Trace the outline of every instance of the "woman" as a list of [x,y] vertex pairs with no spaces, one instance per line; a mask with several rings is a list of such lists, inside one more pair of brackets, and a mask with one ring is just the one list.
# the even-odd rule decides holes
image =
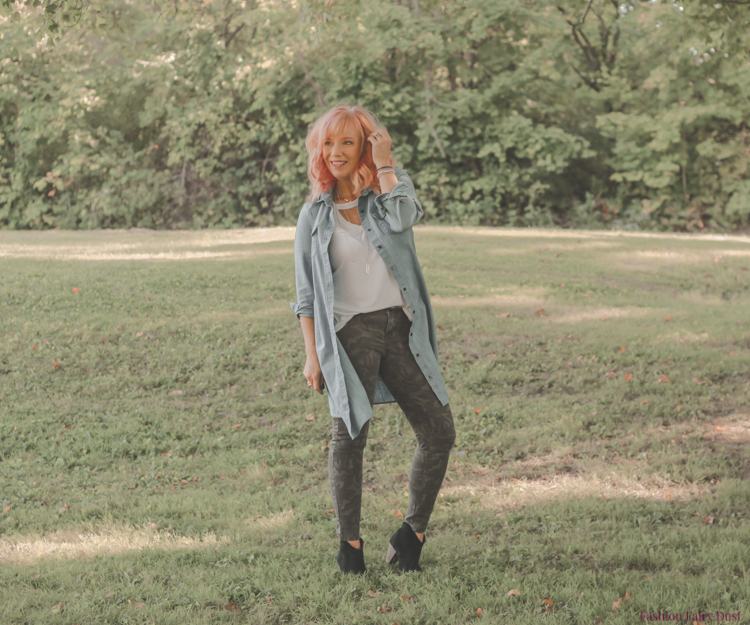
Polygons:
[[307,356],[303,374],[309,386],[321,394],[326,385],[333,424],[329,456],[329,478],[340,544],[337,560],[342,573],[365,573],[363,543],[359,532],[362,490],[362,464],[373,404],[397,401],[415,433],[418,443],[410,474],[410,503],[403,525],[389,540],[386,562],[398,562],[401,571],[421,570],[419,563],[426,528],[441,484],[456,435],[446,389],[439,371],[436,336],[429,296],[415,251],[412,227],[424,214],[408,174],[390,164],[391,138],[372,113],[360,107],[337,106],[322,115],[310,129],[306,142],[311,193],[300,213],[295,239],[295,269],[298,301],[290,305],[301,322]]

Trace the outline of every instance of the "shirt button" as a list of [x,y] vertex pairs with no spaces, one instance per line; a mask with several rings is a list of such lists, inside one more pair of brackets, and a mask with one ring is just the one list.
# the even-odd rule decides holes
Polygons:
[[368,232],[371,231],[371,228],[368,228]]
[[410,333],[410,336],[413,336],[413,333]]
[[419,357],[421,355],[418,353],[417,352],[416,357]]
[[405,287],[403,287],[403,291],[406,291],[408,289]]
[[395,270],[396,269],[395,266],[391,266],[391,270]]
[[378,249],[382,249],[382,246],[380,245],[377,246]]

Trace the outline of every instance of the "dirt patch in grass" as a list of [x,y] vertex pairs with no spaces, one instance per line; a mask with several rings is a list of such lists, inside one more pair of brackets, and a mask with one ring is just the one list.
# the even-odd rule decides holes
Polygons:
[[592,321],[602,321],[613,320],[623,318],[635,318],[652,316],[656,314],[655,309],[644,307],[629,307],[619,308],[599,307],[595,308],[571,307],[557,307],[546,314],[552,323],[574,323]]
[[741,447],[746,448],[750,442],[750,414],[737,414],[718,418],[706,425],[702,436],[705,440],[722,444],[728,448]]
[[440,497],[463,496],[477,497],[477,504],[486,509],[506,510],[522,505],[542,505],[546,502],[595,497],[606,499],[628,497],[635,497],[644,499],[685,501],[711,491],[711,484],[678,484],[668,479],[653,475],[648,461],[614,456],[608,461],[578,457],[580,451],[567,446],[548,454],[505,463],[497,468],[468,468],[455,466],[449,469]]
[[212,533],[207,534],[200,539],[178,536],[167,531],[159,531],[155,523],[134,527],[126,525],[79,529],[72,528],[58,531],[48,534],[19,536],[12,539],[0,539],[0,561],[6,564],[31,565],[41,561],[72,559],[88,559],[100,555],[113,555],[146,548],[168,550],[201,548],[207,545],[217,545],[228,541],[227,537],[218,537]]

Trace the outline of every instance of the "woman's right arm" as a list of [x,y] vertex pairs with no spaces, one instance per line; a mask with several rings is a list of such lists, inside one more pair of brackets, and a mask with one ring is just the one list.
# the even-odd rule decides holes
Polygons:
[[312,389],[322,394],[324,387],[323,377],[316,350],[314,330],[314,318],[309,317],[299,316],[305,344],[306,356],[306,361],[303,374],[306,379],[310,384]]
[[324,387],[323,378],[316,350],[315,340],[314,311],[314,286],[312,276],[311,247],[311,221],[309,213],[309,205],[305,204],[301,210],[297,226],[294,249],[295,255],[295,271],[297,298],[298,302],[292,302],[291,306],[300,321],[304,338],[306,355],[306,361],[303,374],[313,389],[321,394]]

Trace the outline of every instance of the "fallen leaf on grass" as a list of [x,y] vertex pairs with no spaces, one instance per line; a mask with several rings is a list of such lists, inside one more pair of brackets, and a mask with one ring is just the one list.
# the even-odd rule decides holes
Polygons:
[[513,589],[507,592],[506,595],[507,596],[513,596],[520,597],[520,591],[517,589]]
[[140,608],[145,606],[146,604],[141,602],[137,602],[133,605],[136,607]]
[[384,603],[376,609],[380,613],[386,613],[390,612],[390,610],[387,605],[388,604]]
[[484,614],[484,610],[480,608],[478,608],[476,612],[477,616],[480,617]]
[[606,316],[604,316],[599,319],[603,321],[605,320],[609,317]]
[[612,608],[613,612],[617,612],[622,602],[622,598],[621,598],[616,601],[613,604]]
[[543,601],[546,605],[551,606],[554,604],[554,600],[548,599],[543,599]]
[[633,375],[631,374],[627,374],[624,376],[625,380],[629,381],[632,380]]
[[708,516],[701,521],[704,523],[710,524],[712,525],[715,519],[716,518],[712,516]]
[[627,602],[629,602],[631,597],[631,596],[627,590],[626,589],[625,600]]
[[315,420],[315,416],[312,414],[308,414],[305,418],[306,420],[311,422]]
[[672,321],[673,319],[673,317],[668,317],[667,316],[666,321]]
[[64,611],[64,603],[60,603],[59,605],[53,606],[50,610],[51,613],[59,613]]
[[483,408],[475,408],[475,413],[478,414],[482,411]]
[[664,375],[660,375],[660,378],[659,383],[666,383],[671,382],[671,379],[668,377]]
[[395,516],[398,518],[403,518],[403,514],[400,510],[396,510],[395,512]]
[[536,314],[540,314],[545,312],[545,308],[541,308],[539,309],[535,310]]
[[405,595],[401,595],[401,599],[403,600],[410,601],[411,599],[411,598]]
[[266,597],[265,597],[268,604],[272,605],[275,603],[270,599],[270,595],[266,595]]
[[650,402],[646,400],[642,400],[644,401],[641,401],[641,405],[651,404],[650,403]]
[[79,288],[77,287],[73,287],[72,290],[72,292],[77,293],[79,292]]
[[8,512],[11,509],[12,505],[13,504],[9,504],[8,506],[3,509],[2,513],[4,514]]
[[368,593],[369,596],[374,598],[375,597],[384,594],[380,591],[376,591],[369,590]]
[[734,356],[735,354],[735,350],[733,350],[730,352],[730,356]]
[[234,428],[238,428],[242,427],[242,426],[241,422],[240,424],[237,424],[232,427]]
[[227,605],[226,603],[225,609],[229,611],[233,611],[238,610],[236,611],[240,611],[242,610],[233,603],[228,603]]
[[725,428],[720,426],[716,426],[716,430],[719,432],[724,432],[725,430]]
[[115,592],[110,590],[103,595],[107,598],[110,598],[114,596],[115,596]]
[[617,376],[616,372],[612,371],[610,371],[606,373],[605,376],[611,378],[616,378]]
[[621,353],[623,353],[627,351],[628,350],[624,347],[621,347],[620,350]]

